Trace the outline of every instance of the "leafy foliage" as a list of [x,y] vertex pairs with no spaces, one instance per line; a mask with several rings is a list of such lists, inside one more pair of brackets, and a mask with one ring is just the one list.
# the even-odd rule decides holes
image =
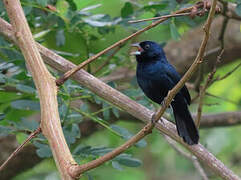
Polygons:
[[[154,17],[168,14],[177,9],[189,6],[194,1],[178,1],[173,0],[153,1],[113,1],[105,0],[101,1],[55,0],[22,0],[21,3],[35,39],[40,43],[73,62],[78,64],[106,47],[137,30],[146,26],[149,22],[134,24],[129,24],[128,20]],[[117,107],[90,92],[87,88],[69,80],[60,88],[58,98],[60,115],[64,133],[68,144],[77,161],[81,164],[100,157],[133,136],[141,127],[135,123],[122,122],[122,111]],[[19,144],[26,138],[27,134],[37,128],[40,123],[32,116],[38,113],[40,108],[37,94],[31,76],[26,67],[23,56],[17,47],[0,37],[0,137],[4,137],[10,134],[16,135]],[[164,179],[175,171],[180,176],[193,171],[192,165],[180,157],[154,133],[151,139],[141,140],[128,152],[117,157],[103,167],[85,174],[86,179],[115,179],[144,179],[148,167],[143,167],[142,164],[150,166],[150,172]],[[239,71],[222,82],[213,85],[208,91],[222,97],[227,97],[236,103],[231,103],[224,100],[207,97],[204,101],[208,104],[219,104],[204,107],[205,112],[219,112],[240,109],[241,98],[240,93],[240,79],[241,75]],[[238,157],[241,147],[235,132],[241,131],[239,127],[228,130],[204,130],[201,134],[203,143],[214,152],[233,166],[232,157],[229,152],[234,151]],[[178,17],[167,21],[161,25],[137,37],[136,41],[149,39],[164,43],[173,40],[178,41],[185,31],[198,25],[203,22],[203,18],[191,19],[187,17]],[[107,53],[85,69],[89,72],[100,78],[113,75],[121,68],[135,69],[135,60],[128,55],[129,45],[125,43],[115,55],[108,61],[113,51]],[[135,78],[127,82],[112,81],[108,84],[120,90],[134,100],[149,108],[153,109],[157,106],[146,98],[137,86]],[[50,158],[52,154],[44,135],[40,135],[31,142],[36,147],[38,155],[42,158]],[[82,137],[79,125],[87,120],[97,122],[104,130],[86,138]],[[231,64],[217,72],[224,75],[237,64]],[[54,168],[50,168],[50,172],[46,172],[45,168],[39,168],[39,179],[43,179],[40,169],[46,174],[46,178],[51,174]],[[3,7],[2,1],[0,1],[0,17],[7,19],[7,15]],[[241,2],[237,0],[236,14],[241,15]],[[122,170],[128,173],[119,173],[109,169],[109,165],[118,170]],[[53,69],[49,68],[52,74],[59,78],[60,74]],[[107,60],[107,65],[95,73],[99,66],[103,65]],[[123,168],[124,167],[142,167],[138,169]],[[214,141],[221,143],[213,148]],[[109,172],[107,178],[102,172]],[[121,121],[112,123],[114,118]],[[222,87],[235,87],[231,90]],[[146,151],[150,151],[151,155],[147,156]],[[42,163],[51,164],[48,160]],[[152,162],[157,168],[151,167]],[[239,167],[236,172],[241,172]],[[102,178],[97,174],[103,174]],[[143,163],[138,158],[143,159]],[[150,159],[150,163],[145,159]]]

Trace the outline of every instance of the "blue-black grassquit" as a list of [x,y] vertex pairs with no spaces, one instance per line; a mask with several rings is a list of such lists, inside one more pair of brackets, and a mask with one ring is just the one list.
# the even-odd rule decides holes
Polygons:
[[[149,41],[146,41],[132,45],[139,49],[131,54],[136,55],[137,65],[136,75],[137,77],[137,81],[139,85],[147,97],[156,103],[161,104],[164,99],[167,95],[169,90],[170,90],[177,84],[180,79],[180,76],[175,69],[167,60],[164,52],[161,46],[155,42]],[[190,145],[197,144],[199,140],[199,136],[198,131],[195,125],[191,115],[188,109],[188,105],[190,105],[191,97],[185,85],[176,95],[171,103],[176,123],[179,136],[183,138],[184,142]]]

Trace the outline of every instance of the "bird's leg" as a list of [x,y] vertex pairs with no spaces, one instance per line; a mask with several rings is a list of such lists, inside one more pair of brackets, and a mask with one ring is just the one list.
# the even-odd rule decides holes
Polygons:
[[[166,98],[164,98],[164,99],[161,103],[162,106],[166,107],[167,105],[166,106],[167,102],[166,104]],[[170,108],[170,104],[169,106],[166,108]],[[171,100],[174,101],[174,100],[175,99]]]

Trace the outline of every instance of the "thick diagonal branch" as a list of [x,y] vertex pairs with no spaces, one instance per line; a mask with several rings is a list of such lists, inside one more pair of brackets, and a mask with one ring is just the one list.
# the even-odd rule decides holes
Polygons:
[[[81,70],[71,77],[82,85],[88,88],[93,92],[118,107],[131,114],[138,119],[139,119],[146,123],[150,121],[154,112],[148,109],[132,100],[128,97],[114,89],[88,73],[83,70]],[[204,147],[200,143],[196,146],[186,146],[177,134],[175,126],[164,118],[162,123],[157,123],[156,127],[160,132],[165,134],[171,137],[177,141],[181,143],[200,160],[210,168],[214,172],[225,179],[239,180],[240,178],[236,175],[221,162]],[[58,55],[44,47],[39,44],[37,44],[42,56],[47,64],[60,71],[65,72],[76,66],[64,58]],[[15,40],[12,30],[11,26],[0,19],[0,24],[4,24],[4,26],[0,26],[0,31],[5,37],[14,42]]]
[[[142,29],[141,29],[134,33],[122,39],[110,46],[93,56],[86,60],[85,61],[74,68],[66,72],[65,73],[63,76],[56,80],[56,84],[59,86],[61,86],[67,79],[85,66],[98,58],[107,52],[116,47],[121,45],[132,38],[150,29],[155,27],[159,24],[167,20],[171,16],[167,16],[160,19],[146,27]],[[172,15],[177,14],[188,12],[192,11],[193,8],[200,8],[204,6],[204,3],[199,3],[198,5],[194,5],[194,6],[181,9],[176,11],[172,13]]]
[[55,160],[60,172],[62,179],[69,180],[67,179],[72,179],[67,172],[67,168],[71,163],[75,163],[74,159],[73,159],[64,137],[61,126],[60,121],[58,110],[57,97],[57,89],[54,78],[48,71],[41,57],[28,25],[22,8],[19,0],[3,0],[10,20],[13,27],[13,31],[15,35],[16,39],[15,39],[23,54],[29,71],[30,71],[37,89],[40,101],[41,111],[41,128],[43,133],[48,140]]

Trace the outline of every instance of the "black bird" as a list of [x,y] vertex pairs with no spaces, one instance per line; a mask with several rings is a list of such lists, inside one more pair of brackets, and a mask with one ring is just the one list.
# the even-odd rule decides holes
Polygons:
[[[133,55],[136,55],[137,65],[136,75],[138,84],[148,98],[157,103],[161,104],[164,99],[167,95],[169,90],[170,90],[177,84],[181,77],[175,69],[167,60],[164,51],[160,45],[154,42],[150,41],[145,41],[131,45],[138,48],[137,52],[132,52]],[[185,85],[176,95],[171,103],[176,123],[179,136],[183,138],[184,142],[190,145],[197,144],[199,140],[199,134],[190,113],[188,109],[188,105],[190,105],[191,97]]]

